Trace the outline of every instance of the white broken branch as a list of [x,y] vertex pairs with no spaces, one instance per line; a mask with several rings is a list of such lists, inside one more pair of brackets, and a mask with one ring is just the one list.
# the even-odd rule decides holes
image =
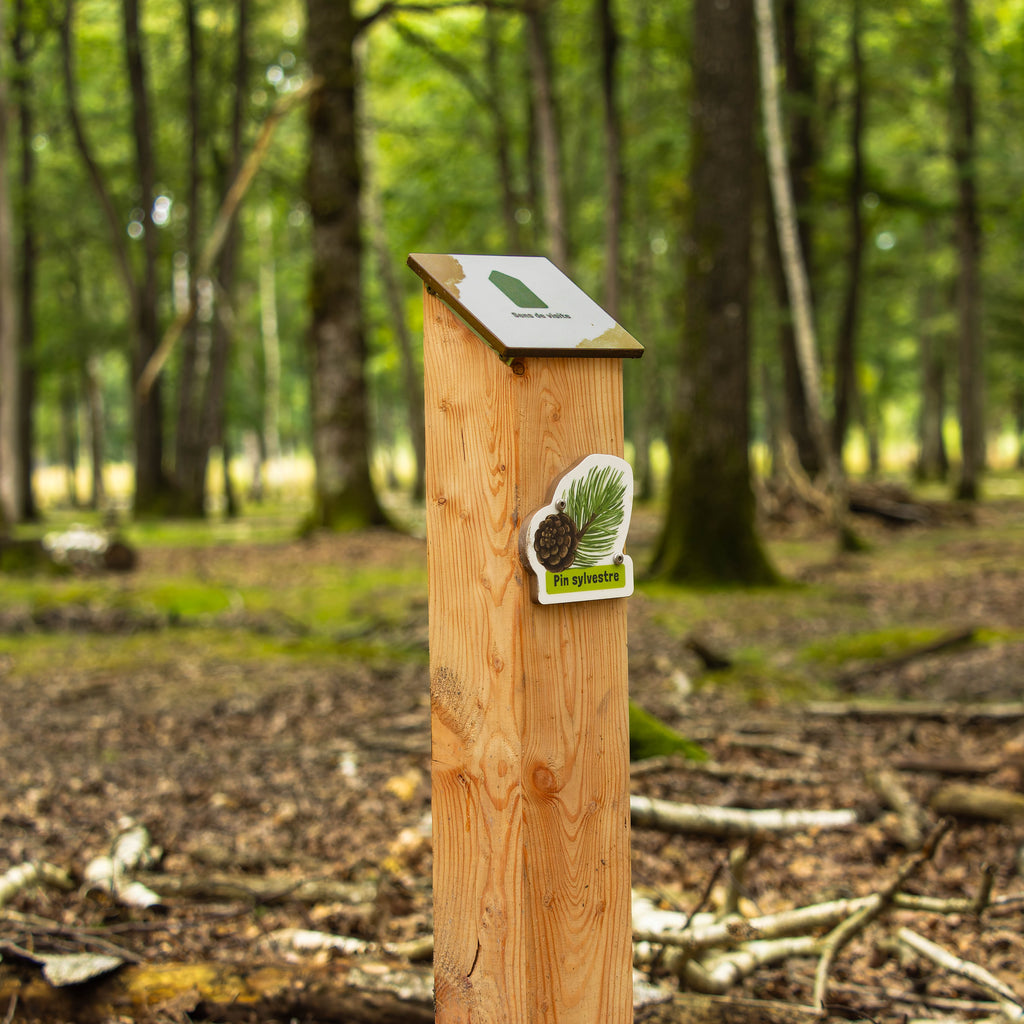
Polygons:
[[789,832],[819,829],[845,828],[855,825],[859,818],[856,810],[749,809],[678,803],[633,794],[630,799],[631,818],[634,826],[652,828],[671,833],[696,833],[719,836],[749,836],[764,832]]
[[48,884],[66,890],[74,888],[74,884],[70,877],[63,869],[44,861],[28,861],[8,869],[0,878],[0,907],[7,902],[20,891],[37,883]]
[[946,970],[968,980],[979,988],[995,997],[1004,1016],[1011,1021],[1024,1021],[1024,1002],[1011,988],[981,966],[956,956],[937,944],[904,926],[897,933],[897,939],[904,945]]
[[305,954],[324,952],[336,952],[347,957],[366,953],[374,946],[366,940],[319,931],[297,928],[283,928],[269,933],[260,940],[259,946],[274,952]]
[[160,896],[141,883],[133,880],[128,876],[136,869],[152,866],[158,858],[158,852],[153,848],[149,832],[145,827],[131,819],[122,819],[121,829],[111,846],[110,853],[95,858],[87,864],[83,874],[88,887],[106,890],[125,905],[141,908],[156,906],[162,902]]
[[745,943],[738,949],[714,955],[701,960],[689,959],[682,966],[682,980],[694,991],[712,995],[723,995],[738,983],[762,967],[793,957],[816,955],[819,949],[819,940],[811,936],[794,936],[772,940],[756,940]]

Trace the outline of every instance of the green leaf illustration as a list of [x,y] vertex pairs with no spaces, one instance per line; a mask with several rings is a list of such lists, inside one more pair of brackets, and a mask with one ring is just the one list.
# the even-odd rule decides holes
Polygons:
[[578,526],[578,544],[573,564],[584,567],[607,563],[613,558],[616,540],[625,518],[624,500],[626,489],[623,470],[617,470],[612,466],[594,466],[584,477],[574,480],[564,498],[566,506],[565,511]]
[[517,278],[498,270],[493,270],[489,276],[489,280],[520,308],[547,308],[547,304],[538,296],[523,282]]

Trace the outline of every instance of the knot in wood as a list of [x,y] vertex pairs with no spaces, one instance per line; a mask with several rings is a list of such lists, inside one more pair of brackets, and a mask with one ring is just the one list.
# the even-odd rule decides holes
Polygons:
[[552,770],[545,765],[539,765],[534,770],[532,776],[533,782],[537,791],[546,794],[552,794],[558,791],[559,787],[558,779]]

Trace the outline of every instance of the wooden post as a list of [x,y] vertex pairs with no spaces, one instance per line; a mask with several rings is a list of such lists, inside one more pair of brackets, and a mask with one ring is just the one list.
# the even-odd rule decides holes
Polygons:
[[623,598],[554,605],[534,604],[519,551],[521,523],[548,500],[551,483],[589,453],[623,454],[622,359],[533,356],[503,360],[427,286],[425,293],[426,488],[430,616],[436,1019],[440,1022],[619,1024],[632,1020],[626,603]]

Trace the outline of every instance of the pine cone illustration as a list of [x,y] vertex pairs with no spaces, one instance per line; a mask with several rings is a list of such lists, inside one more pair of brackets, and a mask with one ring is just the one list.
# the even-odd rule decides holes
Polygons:
[[534,541],[534,549],[541,564],[550,571],[557,572],[565,569],[573,564],[581,534],[574,520],[564,512],[560,511],[547,516],[536,530]]

